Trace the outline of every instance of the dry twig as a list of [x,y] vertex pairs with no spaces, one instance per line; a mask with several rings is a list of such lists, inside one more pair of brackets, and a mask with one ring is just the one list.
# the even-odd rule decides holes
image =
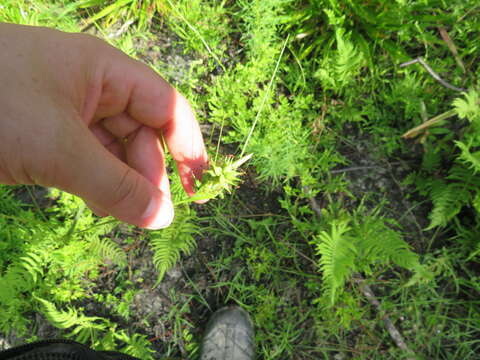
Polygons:
[[[399,330],[395,326],[390,318],[386,314],[383,319],[385,326],[391,337],[397,346],[402,350],[411,355],[407,360],[415,360],[414,353],[407,345],[404,340]],[[366,282],[365,280],[360,274],[356,273],[355,276],[355,282],[359,285],[359,289],[369,302],[372,305],[376,308],[378,312],[382,311],[380,302],[379,302],[370,286]]]
[[428,128],[434,125],[439,122],[447,119],[455,115],[457,111],[453,110],[448,111],[436,116],[433,118],[426,121],[420,125],[416,127],[411,129],[402,135],[402,138],[406,138],[404,139],[416,137],[419,133],[419,132]]
[[382,168],[382,166],[376,165],[368,165],[364,166],[356,166],[339,169],[328,171],[332,174],[335,174],[347,172],[357,171],[362,170],[366,170],[373,169]]
[[417,58],[412,60],[404,63],[400,64],[400,67],[405,67],[416,63],[420,63],[434,79],[444,86],[452,90],[454,90],[460,92],[465,92],[466,90],[467,89],[457,87],[452,85],[443,79],[420,57]]

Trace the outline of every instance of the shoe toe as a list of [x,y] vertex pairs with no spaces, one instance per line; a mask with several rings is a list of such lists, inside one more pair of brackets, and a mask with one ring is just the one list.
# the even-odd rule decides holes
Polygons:
[[239,307],[226,307],[219,310],[214,314],[208,323],[202,344],[201,356],[200,360],[252,360],[254,357],[254,334],[253,325],[248,313]]

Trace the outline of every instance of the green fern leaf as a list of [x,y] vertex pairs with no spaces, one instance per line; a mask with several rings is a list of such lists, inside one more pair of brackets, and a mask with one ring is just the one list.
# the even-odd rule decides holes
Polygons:
[[478,92],[473,90],[469,90],[471,91],[464,93],[464,98],[458,98],[453,101],[453,105],[455,110],[460,118],[467,119],[471,122],[477,124],[475,125],[480,125],[480,96]]
[[415,270],[419,265],[418,255],[411,250],[409,244],[404,241],[400,233],[389,227],[388,219],[374,216],[369,216],[362,218],[361,223],[358,227],[354,228],[354,233],[357,240],[358,262],[358,271],[365,272],[369,272],[369,265],[378,263],[385,264],[392,262],[401,267],[411,270]]
[[316,248],[316,253],[321,256],[320,262],[320,266],[326,290],[329,295],[332,304],[334,303],[338,289],[343,287],[346,279],[353,271],[356,252],[355,246],[351,239],[347,234],[350,230],[346,222],[333,222],[331,225],[331,232],[329,233],[322,231],[314,241]]
[[[30,281],[30,285],[32,286],[38,282],[40,278],[44,277],[44,269],[49,262],[50,256],[51,253],[47,250],[36,247],[34,251],[26,252],[28,253],[21,257],[16,269],[18,276],[22,276],[25,280]],[[28,277],[26,276],[28,273]]]
[[153,258],[153,262],[156,268],[159,272],[157,281],[155,287],[161,282],[166,272],[174,266],[181,256],[181,253],[188,254],[192,251],[196,244],[194,236],[198,231],[198,226],[193,222],[196,217],[193,211],[186,208],[177,208],[175,218],[171,226],[165,229],[153,232],[151,237],[150,244],[154,252]]
[[320,79],[323,86],[327,89],[332,89],[336,91],[341,92],[350,84],[354,81],[357,75],[359,74],[364,63],[364,57],[362,52],[358,50],[350,39],[351,35],[342,28],[337,28],[335,35],[336,37],[337,50],[333,56],[325,56],[314,76]]
[[37,254],[33,253],[31,253],[26,256],[24,256],[20,258],[21,262],[21,265],[27,272],[31,277],[33,283],[36,283],[39,277],[43,276],[43,260],[41,256]]
[[111,325],[108,320],[98,317],[91,317],[80,314],[77,310],[70,307],[64,311],[56,309],[58,308],[53,303],[41,298],[34,296],[34,298],[42,305],[41,313],[49,320],[51,324],[60,329],[72,329],[72,330],[69,336],[73,337],[78,341],[83,343],[89,341],[93,342],[98,338],[100,333],[108,329]]
[[458,214],[465,199],[469,197],[468,190],[458,184],[453,183],[447,184],[441,180],[437,180],[432,183],[431,196],[433,204],[433,208],[429,216],[430,220],[430,223],[426,230],[430,230],[438,226],[445,226],[452,218]]
[[423,156],[422,163],[422,167],[425,171],[432,172],[439,168],[441,165],[441,156],[440,152],[433,148],[428,148],[425,152]]
[[121,267],[127,266],[127,257],[125,251],[117,244],[112,240],[108,238],[104,237],[104,238],[93,237],[91,241],[91,248],[97,255],[103,259],[109,259],[113,263]]
[[358,73],[363,62],[363,57],[361,52],[357,50],[353,44],[348,38],[348,34],[346,34],[344,29],[338,28],[336,32],[337,48],[336,69],[336,73],[340,82],[346,84]]
[[63,329],[68,329],[78,324],[79,322],[79,317],[77,311],[71,308],[65,311],[58,310],[54,304],[46,300],[37,297],[36,300],[40,302],[43,306],[43,310],[42,312],[49,321],[53,325],[58,328]]
[[122,352],[140,359],[145,360],[153,360],[152,354],[155,353],[150,342],[145,335],[135,334],[130,336],[124,331],[120,331],[115,334],[116,338],[120,340],[126,344],[121,350]]
[[472,170],[475,175],[480,170],[480,151],[471,152],[472,144],[470,140],[468,144],[460,141],[455,141],[455,144],[460,148],[461,152],[457,159],[465,164],[468,168]]

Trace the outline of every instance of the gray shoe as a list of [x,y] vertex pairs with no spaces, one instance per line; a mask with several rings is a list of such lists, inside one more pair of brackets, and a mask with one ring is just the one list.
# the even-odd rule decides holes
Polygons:
[[201,346],[201,351],[200,360],[253,360],[255,355],[254,348],[254,334],[253,325],[248,313],[239,307],[235,306],[222,308],[214,313],[207,325],[206,331]]

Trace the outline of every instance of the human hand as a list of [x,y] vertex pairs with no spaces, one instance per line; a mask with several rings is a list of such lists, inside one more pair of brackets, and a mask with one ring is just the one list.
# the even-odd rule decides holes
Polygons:
[[187,101],[151,69],[98,39],[84,34],[69,34],[50,29],[9,24],[0,24],[0,161],[0,184],[35,184],[58,188],[82,197],[93,211],[101,216],[112,215],[120,220],[142,227],[156,229],[168,226],[173,218],[173,206],[171,201],[162,143],[163,138],[176,162],[184,189],[190,195],[194,195],[194,177],[200,177],[207,164],[207,157],[198,123]]

